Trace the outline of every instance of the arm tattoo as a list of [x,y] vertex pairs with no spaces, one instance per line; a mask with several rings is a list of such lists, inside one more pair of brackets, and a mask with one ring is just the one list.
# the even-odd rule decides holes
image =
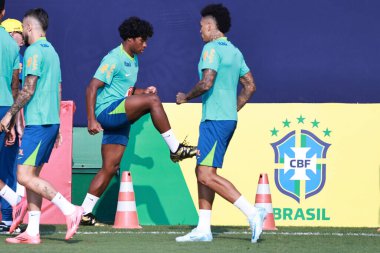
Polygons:
[[19,86],[19,71],[18,69],[13,71],[12,80],[11,86],[13,99],[15,100],[18,94]]
[[23,89],[20,91],[16,99],[16,100],[8,112],[13,116],[22,108],[24,107],[26,103],[30,100],[34,93],[36,87],[38,76],[29,75],[26,78]]
[[213,86],[214,82],[217,72],[211,69],[206,69],[204,70],[203,71],[202,78],[189,93],[186,94],[186,99],[189,100],[190,100],[199,96],[205,93],[206,92]]
[[256,91],[256,87],[253,76],[252,76],[251,72],[249,72],[240,78],[240,83],[241,83],[243,87],[238,97],[237,106],[237,111],[239,111],[247,102],[252,96],[255,91]]

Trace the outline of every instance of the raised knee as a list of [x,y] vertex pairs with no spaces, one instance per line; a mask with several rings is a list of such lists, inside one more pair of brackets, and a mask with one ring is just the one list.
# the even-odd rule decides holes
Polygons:
[[153,105],[161,104],[160,98],[155,94],[149,94],[150,103]]

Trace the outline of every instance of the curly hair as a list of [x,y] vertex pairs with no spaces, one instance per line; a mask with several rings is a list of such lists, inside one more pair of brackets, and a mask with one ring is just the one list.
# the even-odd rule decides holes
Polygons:
[[137,17],[131,17],[127,19],[123,21],[123,22],[119,27],[119,32],[120,36],[123,40],[124,41],[128,39],[129,38],[135,38],[140,37],[144,40],[145,40],[149,37],[153,37],[153,28],[151,24],[147,21],[141,19]]
[[210,4],[203,8],[201,12],[201,16],[203,17],[212,16],[216,21],[218,29],[223,33],[227,33],[229,30],[231,26],[231,20],[229,11],[226,7],[221,4]]
[[37,8],[35,9],[31,9],[27,11],[24,15],[24,18],[28,17],[32,17],[36,19],[40,24],[43,30],[44,31],[46,32],[48,28],[49,17],[47,12],[43,9],[41,8]]

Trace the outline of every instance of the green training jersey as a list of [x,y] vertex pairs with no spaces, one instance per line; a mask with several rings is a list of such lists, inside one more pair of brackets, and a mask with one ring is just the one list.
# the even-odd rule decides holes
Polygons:
[[14,103],[13,99],[11,85],[12,81],[13,71],[19,69],[19,47],[15,41],[8,32],[6,32],[4,27],[0,26],[0,106],[10,106]]
[[59,112],[60,105],[59,104],[59,85],[61,82],[61,73],[59,56],[49,41],[47,41],[45,37],[42,37],[29,46],[25,52],[24,56],[23,71],[23,86],[28,75],[38,76],[36,88],[34,94],[24,108],[25,119],[26,125],[37,125],[58,124],[60,123]]
[[101,63],[94,76],[97,79],[104,82],[105,86],[99,89],[98,88],[95,110],[96,117],[97,116],[112,103],[122,98],[126,97],[128,92],[129,88],[134,87],[137,79],[138,69],[138,59],[136,54],[133,58],[124,51],[122,44],[108,53],[103,59]]
[[240,78],[250,71],[249,70],[239,49],[234,46],[226,37],[223,37],[205,44],[201,56],[198,66],[198,68],[200,79],[202,78],[202,71],[206,69],[211,69],[217,72],[212,88],[202,95],[202,117],[201,121],[210,120],[237,120],[237,86]]

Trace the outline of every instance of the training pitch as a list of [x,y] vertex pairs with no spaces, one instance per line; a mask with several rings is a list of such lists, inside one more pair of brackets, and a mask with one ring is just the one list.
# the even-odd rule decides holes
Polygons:
[[69,241],[63,240],[66,232],[65,226],[41,225],[41,237],[42,243],[38,245],[9,245],[4,241],[9,235],[0,234],[0,252],[10,253],[15,252],[41,253],[64,252],[76,253],[87,252],[117,253],[124,252],[214,252],[231,252],[235,253],[244,252],[274,252],[278,253],[287,252],[292,253],[305,252],[309,253],[318,252],[340,252],[371,253],[380,252],[380,235],[375,228],[317,228],[295,227],[279,227],[277,231],[264,231],[258,244],[250,244],[250,231],[244,227],[213,227],[213,241],[208,243],[176,243],[174,238],[191,230],[193,227],[181,226],[145,226],[141,229],[136,230],[114,229],[109,225],[90,227],[81,226],[77,234]]

